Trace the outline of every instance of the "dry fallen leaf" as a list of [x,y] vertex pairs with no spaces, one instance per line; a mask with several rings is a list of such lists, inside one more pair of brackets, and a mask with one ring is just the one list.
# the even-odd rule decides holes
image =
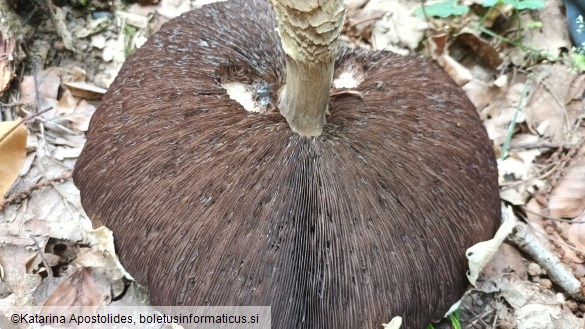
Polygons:
[[[479,112],[485,108],[490,104],[495,102],[501,94],[506,93],[502,89],[496,86],[495,83],[491,84],[488,82],[477,79],[472,72],[472,76],[474,76],[471,81],[470,81],[461,87],[466,93],[469,98],[478,110]],[[485,120],[485,114],[481,119]]]
[[[522,101],[522,92],[524,89],[524,82],[517,82],[512,84],[507,88],[484,108],[483,109],[479,109],[482,117],[487,119],[484,122],[489,138],[494,141],[494,144],[501,145],[507,136],[510,123],[514,118],[517,124],[525,121],[525,115],[522,107],[515,117],[517,111],[517,104]],[[518,78],[515,80],[523,80]]]
[[[500,299],[506,303],[513,313],[513,317],[505,316],[501,311],[509,308],[501,309],[498,313],[498,323],[513,323],[516,325],[510,326],[504,326],[501,328],[536,329],[579,329],[584,328],[585,323],[583,319],[578,317],[564,307],[564,298],[562,294],[556,294],[542,286],[536,283],[521,279],[513,274],[501,274],[497,276],[489,278],[488,282],[484,282],[481,288],[475,288],[486,293],[496,293]],[[565,326],[554,326],[561,321]],[[501,322],[499,318],[507,319]]]
[[508,58],[517,66],[524,66],[526,63],[526,58],[536,53],[545,52],[549,58],[558,58],[563,51],[570,50],[572,46],[568,34],[567,24],[564,23],[566,18],[565,13],[563,9],[564,5],[562,0],[551,0],[544,1],[545,7],[540,10],[526,10],[518,16],[520,26],[526,27],[532,22],[544,22],[540,28],[527,28],[518,42],[523,46],[509,48],[509,54],[503,54]]
[[472,76],[468,69],[463,66],[449,55],[447,53],[438,59],[438,62],[453,79],[459,86],[463,85],[472,80]]
[[[528,280],[528,274],[526,266],[527,261],[519,250],[514,246],[504,241],[492,259],[483,270],[484,277],[491,278],[507,273],[511,274],[520,279],[524,280]],[[477,282],[476,288],[482,290],[486,289],[485,285],[489,284],[489,280]]]
[[90,121],[92,116],[96,109],[96,107],[84,100],[81,100],[77,105],[73,114],[66,116],[66,120],[70,121],[72,127],[77,130],[83,132],[88,131]]
[[582,223],[584,218],[581,216],[575,218],[571,221],[563,222],[549,220],[540,215],[548,216],[546,207],[544,207],[534,198],[527,203],[526,208],[527,214],[526,221],[533,231],[537,233],[535,236],[543,246],[559,255],[562,262],[570,266],[577,277],[585,276],[585,259],[582,252],[585,248],[584,234],[585,224]]
[[417,17],[414,13],[420,6],[418,2],[401,0],[371,0],[363,8],[364,14],[370,11],[388,13],[374,24],[373,34],[371,42],[375,50],[387,49],[400,54],[409,54],[419,46],[424,37],[424,32],[427,27],[426,21],[421,17]]
[[43,306],[47,307],[54,306],[97,306],[106,305],[111,301],[110,286],[102,271],[96,268],[85,267],[83,268],[75,268],[72,274],[58,286],[44,303]]
[[553,187],[548,198],[548,204],[543,206],[536,198],[527,203],[527,221],[534,231],[539,232],[537,236],[542,243],[550,249],[555,251],[561,256],[561,260],[572,268],[576,274],[585,272],[585,258],[583,254],[585,247],[585,187],[584,183],[585,175],[583,168],[585,164],[585,147],[582,147],[572,159],[569,166]]
[[578,216],[582,216],[585,211],[585,147],[581,147],[578,153],[561,179],[556,184],[550,196],[548,208],[552,217],[559,218],[574,218]]
[[[32,303],[31,291],[38,286],[42,279],[40,275],[31,272],[32,268],[29,265],[33,259],[38,259],[39,252],[32,239],[20,237],[12,236],[8,233],[0,229],[0,265],[3,269],[2,281],[10,291],[10,295],[0,301],[0,311],[4,306],[19,305],[26,305]],[[38,239],[37,241],[41,247],[45,245],[43,239]]]
[[36,76],[36,82],[39,88],[35,87],[35,76],[24,76],[22,81],[20,84],[20,96],[19,103],[26,104],[36,104],[37,93],[40,98],[52,99],[56,100],[58,95],[58,90],[61,83],[61,70],[55,67],[39,72]]
[[431,52],[432,58],[436,60],[439,65],[446,71],[457,84],[461,86],[471,81],[473,77],[470,71],[450,56],[448,52],[447,41],[447,35],[443,33],[427,38]]
[[[192,9],[190,1],[182,0],[162,0],[158,7],[158,12],[163,16],[169,18],[173,18],[178,16]],[[207,1],[207,3],[217,2],[219,1],[212,0],[211,1]]]
[[[536,79],[536,84],[531,92],[532,94],[524,109],[526,117],[526,123],[540,134],[548,138],[555,144],[562,144],[566,142],[567,134],[573,129],[573,123],[585,114],[581,100],[585,87],[581,82],[580,75],[575,72],[566,64],[556,63],[552,65],[548,64],[544,64],[533,67]],[[576,95],[579,99],[573,99]]]
[[17,178],[26,157],[26,152],[27,130],[21,123],[21,121],[11,121],[9,122],[0,122],[0,200],[3,200],[5,194]]
[[500,294],[511,306],[515,311],[515,315],[518,320],[518,329],[540,328],[547,329],[554,329],[552,322],[553,319],[557,319],[563,315],[575,317],[573,314],[563,314],[563,301],[561,296],[557,296],[551,291],[537,284],[527,281],[522,281],[512,276],[508,276],[501,279],[498,284],[501,290]]
[[64,83],[64,85],[67,89],[71,91],[71,94],[76,97],[88,100],[100,100],[107,90],[88,83],[82,82],[71,82],[67,83]]
[[461,42],[468,46],[471,50],[475,58],[489,65],[492,69],[496,69],[502,64],[502,60],[499,56],[498,52],[490,43],[479,36],[468,32],[463,32],[456,37],[457,41]]
[[[89,238],[97,249],[97,254],[93,249],[91,253],[81,255],[76,261],[79,265],[87,266],[93,262],[93,264],[99,264],[108,270],[114,270],[118,271],[116,279],[124,277],[130,280],[134,280],[132,276],[124,269],[117,256],[115,250],[113,232],[104,226],[102,226],[90,232],[89,233]],[[85,262],[89,260],[86,264]]]
[[88,233],[88,239],[91,243],[91,248],[82,248],[76,258],[72,263],[75,266],[85,268],[90,267],[98,269],[99,268],[102,274],[110,284],[110,294],[114,297],[118,297],[124,293],[126,279],[133,280],[120,263],[114,249],[114,241],[112,232],[104,226]]
[[11,63],[14,49],[14,40],[11,38],[7,38],[3,37],[2,33],[0,31],[0,94],[6,91],[9,87],[11,82],[14,75],[14,65]]

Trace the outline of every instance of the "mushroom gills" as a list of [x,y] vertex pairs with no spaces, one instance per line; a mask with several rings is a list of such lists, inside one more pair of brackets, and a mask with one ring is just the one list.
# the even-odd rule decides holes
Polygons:
[[[490,143],[475,108],[450,77],[435,64],[422,58],[396,56],[388,52],[341,49],[335,55],[334,79],[346,72],[358,72],[359,83],[350,89],[339,89],[329,101],[330,113],[319,137],[304,137],[292,131],[279,109],[279,93],[285,84],[285,56],[278,37],[273,10],[267,1],[239,0],[212,4],[169,21],[128,59],[91,120],[87,143],[74,170],[74,182],[80,188],[83,206],[94,223],[112,228],[121,261],[138,282],[149,286],[153,305],[271,305],[273,328],[379,328],[395,316],[403,316],[403,328],[425,328],[430,320],[439,319],[467,288],[465,249],[493,236],[499,221],[499,201],[496,165]],[[226,82],[265,87],[254,89],[267,105],[263,111],[251,112],[230,97],[222,85]]]

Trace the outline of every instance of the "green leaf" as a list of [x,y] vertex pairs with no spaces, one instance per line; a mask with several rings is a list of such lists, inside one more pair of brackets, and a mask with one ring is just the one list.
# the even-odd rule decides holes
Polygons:
[[493,7],[499,3],[508,4],[512,6],[518,10],[530,9],[531,10],[540,9],[544,8],[545,0],[484,0],[482,5],[485,7]]
[[527,25],[527,28],[532,29],[538,29],[543,27],[543,23],[540,21],[528,21]]
[[424,5],[424,13],[421,6],[416,12],[416,16],[423,17],[425,12],[428,16],[445,18],[451,16],[461,16],[469,12],[469,7],[464,5],[460,5],[457,0],[448,0],[428,5]]
[[585,55],[584,55],[580,53],[571,53],[571,55],[570,55],[572,67],[579,72],[585,72]]
[[460,311],[458,308],[457,310],[450,314],[449,317],[449,318],[454,329],[462,329],[459,319],[460,319]]
[[528,9],[534,10],[536,9],[540,9],[544,8],[545,0],[504,0],[504,3],[506,3],[511,5],[515,8],[519,10]]

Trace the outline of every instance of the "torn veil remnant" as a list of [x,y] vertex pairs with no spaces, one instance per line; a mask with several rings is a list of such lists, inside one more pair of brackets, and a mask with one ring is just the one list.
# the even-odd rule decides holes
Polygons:
[[[148,285],[155,305],[271,305],[273,328],[378,328],[395,316],[402,316],[404,328],[424,328],[430,320],[439,319],[467,287],[465,249],[493,236],[499,220],[499,201],[495,160],[486,134],[473,105],[445,72],[429,61],[384,53],[334,48],[345,8],[343,3],[331,1],[312,6],[308,1],[273,1],[276,15],[267,0],[236,0],[209,5],[170,21],[127,61],[91,121],[87,143],[73,173],[86,211],[96,225],[106,225],[113,230],[122,262],[137,281]],[[260,111],[248,111],[222,87],[229,83],[242,83],[249,104],[262,106]],[[340,83],[336,87],[356,89],[329,97],[332,80],[348,81],[347,72],[357,72],[350,84]],[[285,52],[275,29],[277,24]]]

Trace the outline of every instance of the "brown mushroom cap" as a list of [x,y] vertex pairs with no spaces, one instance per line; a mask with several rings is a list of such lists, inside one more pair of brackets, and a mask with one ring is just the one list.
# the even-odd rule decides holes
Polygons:
[[170,21],[127,61],[91,121],[87,144],[75,168],[74,179],[81,192],[83,206],[96,225],[106,225],[113,230],[121,261],[140,283],[148,284],[154,305],[272,305],[272,328],[379,328],[394,316],[403,316],[403,328],[424,328],[429,320],[441,318],[450,305],[459,299],[467,286],[465,248],[492,237],[499,222],[499,201],[496,167],[490,143],[473,105],[445,72],[427,60],[359,50],[341,50],[337,57],[334,76],[357,68],[365,77],[353,93],[342,93],[330,99],[330,115],[321,135],[311,139],[294,134],[276,109],[263,114],[245,111],[219,84],[227,80],[269,87],[271,104],[278,104],[277,93],[284,81],[284,57],[277,34],[272,10],[267,2],[242,0],[213,4]]

